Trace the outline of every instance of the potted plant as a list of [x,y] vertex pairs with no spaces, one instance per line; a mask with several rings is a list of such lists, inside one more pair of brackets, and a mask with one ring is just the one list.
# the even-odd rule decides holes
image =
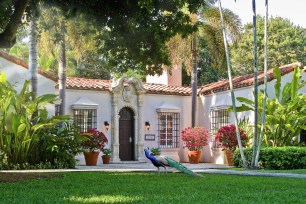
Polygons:
[[151,151],[150,155],[155,156],[160,155],[161,151],[159,148],[157,148],[153,147],[152,149],[151,147]]
[[110,155],[112,152],[112,150],[108,148],[105,148],[103,152],[102,158],[103,164],[109,164],[110,159],[111,155]]
[[[236,132],[236,128],[234,124],[230,125],[224,126],[219,129],[216,134],[215,140],[219,142],[224,152],[224,149],[227,157],[228,164],[229,166],[233,166],[233,154],[236,149],[238,145],[237,135]],[[244,148],[247,144],[247,137],[245,131],[240,128],[239,128],[242,145]]]
[[82,132],[81,135],[83,136],[83,140],[82,144],[83,152],[85,157],[86,165],[91,166],[93,166],[97,164],[97,161],[99,153],[101,150],[103,153],[105,145],[108,143],[108,140],[104,133],[96,129],[91,129],[86,132]]
[[181,138],[184,143],[184,148],[188,148],[189,151],[188,152],[189,162],[192,163],[199,163],[200,158],[201,154],[201,150],[202,150],[204,146],[208,145],[208,141],[209,135],[208,131],[204,128],[202,127],[188,127],[183,130],[181,134]]

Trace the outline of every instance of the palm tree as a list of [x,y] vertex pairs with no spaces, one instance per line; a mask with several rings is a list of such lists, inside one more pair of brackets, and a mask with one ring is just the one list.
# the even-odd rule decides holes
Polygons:
[[238,120],[236,108],[235,94],[234,92],[232,79],[231,70],[231,66],[229,54],[227,39],[226,35],[226,31],[223,17],[223,13],[222,9],[221,0],[218,0],[219,6],[220,15],[221,19],[223,36],[224,42],[224,47],[226,55],[227,67],[228,74],[229,80],[230,89],[231,93],[231,97],[234,115],[235,117],[235,122],[237,139],[243,164],[243,165],[246,169],[248,166],[246,159],[244,155],[243,148],[241,140],[240,133],[238,125]]
[[267,55],[267,30],[268,12],[268,0],[265,0],[265,7],[266,11],[265,16],[265,22],[264,27],[265,25],[264,32],[265,30],[264,41],[264,90],[263,105],[262,118],[261,125],[260,138],[259,136],[258,147],[256,153],[256,155],[254,165],[255,168],[258,168],[258,163],[259,159],[260,149],[263,138],[266,115],[266,110],[267,86],[267,70],[268,66],[267,63],[268,59]]
[[195,127],[196,119],[197,99],[197,54],[197,33],[195,32],[192,37],[191,47],[193,59],[192,62],[192,72],[191,76],[192,92],[192,104],[191,123],[191,127]]
[[63,20],[61,20],[61,25],[60,23],[61,28],[60,33],[60,45],[59,64],[59,68],[58,72],[59,80],[59,96],[61,100],[60,110],[59,113],[60,115],[64,115],[65,113],[66,92],[66,54],[65,35],[65,21]]
[[34,11],[36,10],[33,10],[33,13],[30,21],[29,34],[29,69],[30,75],[29,73],[30,83],[30,89],[32,93],[33,91],[34,99],[37,95],[37,55],[38,57],[37,50],[37,46],[36,27],[36,23]]
[[[198,16],[194,14],[190,16],[197,22],[197,18],[201,19],[196,23],[200,23],[199,31],[191,36],[184,38],[178,35],[173,37],[167,44],[170,53],[170,57],[172,61],[172,64],[184,63],[187,73],[191,74],[192,98],[192,112],[191,117],[192,126],[194,126],[196,122],[195,117],[196,110],[197,80],[197,63],[199,58],[198,55],[197,41],[200,39],[206,41],[208,46],[208,50],[211,57],[216,63],[212,66],[215,68],[223,68],[225,63],[225,51],[223,47],[223,41],[221,24],[220,19],[220,15],[217,7],[212,4],[216,1],[214,0],[207,0],[207,5],[201,9]],[[226,9],[224,12],[224,17],[225,25],[229,31],[230,36],[232,41],[236,41],[239,37],[241,29],[241,22],[238,16],[231,11]],[[193,46],[190,50],[190,43]]]
[[258,77],[257,58],[257,40],[256,21],[256,0],[252,0],[253,20],[253,26],[254,46],[254,134],[253,151],[251,164],[251,168],[255,168],[255,161],[256,153],[258,146]]

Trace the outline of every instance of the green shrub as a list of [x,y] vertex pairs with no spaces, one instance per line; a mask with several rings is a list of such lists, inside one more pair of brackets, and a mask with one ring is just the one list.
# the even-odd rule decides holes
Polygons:
[[[262,148],[260,152],[259,161],[259,167],[265,169],[302,169],[306,168],[306,147],[297,147],[289,146],[287,147],[273,147],[275,148],[270,147]],[[234,165],[239,167],[243,167],[242,162],[239,150],[236,150],[234,156]],[[249,164],[251,163],[252,153],[252,149],[247,147],[244,151],[247,160]]]
[[63,128],[51,128],[41,133],[39,141],[38,149],[40,157],[39,160],[44,163],[50,163],[53,168],[75,168],[76,163],[75,156],[78,153],[82,152],[81,144],[82,144],[81,136],[78,131],[78,128],[70,122],[66,121]]

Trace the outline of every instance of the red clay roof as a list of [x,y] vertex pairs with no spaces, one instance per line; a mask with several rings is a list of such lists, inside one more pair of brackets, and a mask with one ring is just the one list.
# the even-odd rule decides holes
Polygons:
[[[106,91],[110,89],[111,81],[111,80],[92,79],[82,78],[71,77],[67,77],[66,86],[67,89],[71,89],[90,90],[97,90]],[[143,86],[146,90],[148,94],[155,94],[176,95],[191,95],[191,88],[189,87],[172,86],[168,86],[163,84],[145,83],[144,82]]]
[[170,86],[162,84],[148,83],[144,83],[143,86],[147,91],[147,93],[152,94],[157,94],[174,95],[180,95],[187,96],[191,95],[192,89],[191,91],[191,87],[172,86]]
[[[69,89],[92,90],[100,90],[105,91],[110,89],[111,80],[92,79],[83,78],[67,77],[67,83],[66,87]],[[162,84],[150,83],[144,83],[143,86],[146,90],[146,93],[151,94],[177,95],[187,96],[191,95],[192,91],[191,87],[170,86]],[[229,90],[229,85],[228,80],[224,80],[206,85],[198,88],[198,94],[206,95],[209,94]],[[234,88],[238,88],[247,87],[253,85],[254,79],[252,74],[241,76],[233,78]],[[301,63],[294,63],[280,67],[281,74],[282,76],[289,73],[293,71],[296,66],[302,67]],[[273,69],[269,69],[267,78],[269,82],[274,79]],[[264,73],[260,72],[258,76],[258,83],[259,85],[263,84],[264,77]]]
[[[28,63],[27,63],[24,61],[14,56],[8,54],[0,50],[0,57],[1,57],[7,60],[27,69],[28,69]],[[39,68],[38,69],[38,74],[39,74],[46,77],[47,78],[52,80],[56,82],[57,82],[58,78],[53,75],[50,73]]]
[[89,90],[109,90],[111,80],[92,79],[84,78],[71,77],[67,77],[66,84],[66,88],[68,89],[72,89]]
[[[229,90],[229,84],[228,80],[223,80],[225,81],[221,81],[214,83],[209,84],[201,87],[198,93],[199,94],[206,95],[223,91]],[[248,87],[254,84],[254,74],[251,74],[247,75],[241,76],[233,78],[233,87],[236,88]],[[300,67],[301,68],[303,67],[301,63],[297,62],[291,64],[280,67],[281,74],[282,76],[287,74],[293,71],[296,66]],[[267,73],[267,81],[272,81],[274,78],[273,69],[269,69]],[[264,74],[265,73],[261,72],[258,75],[258,85],[260,85],[264,83]]]

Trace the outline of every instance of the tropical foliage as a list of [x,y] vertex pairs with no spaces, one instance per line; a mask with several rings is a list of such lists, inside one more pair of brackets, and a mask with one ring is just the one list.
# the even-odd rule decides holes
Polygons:
[[82,152],[81,146],[82,144],[82,137],[79,132],[79,128],[75,125],[69,120],[67,120],[62,123],[62,128],[55,127],[44,130],[40,135],[38,143],[39,161],[46,162],[50,163],[51,168],[75,168],[76,162],[75,155]]
[[[306,111],[306,96],[298,92],[306,84],[300,78],[300,71],[299,66],[295,68],[292,75],[292,82],[286,83],[282,89],[281,84],[281,75],[280,71],[278,67],[274,68],[274,73],[276,80],[274,88],[276,97],[267,96],[266,117],[266,124],[264,128],[264,139],[265,145],[270,146],[286,146],[294,144],[294,138],[300,133],[302,129],[306,129],[306,123],[305,119]],[[242,103],[242,106],[236,108],[240,112],[245,111],[254,111],[254,102],[246,98],[241,97],[237,97],[237,100]],[[259,100],[259,113],[263,112],[262,111],[263,94],[262,92],[258,94]],[[259,122],[259,126],[261,125]]]
[[1,123],[0,132],[0,148],[6,156],[8,163],[24,163],[34,161],[33,155],[35,155],[35,149],[39,139],[40,131],[48,127],[53,127],[62,120],[56,117],[48,118],[48,114],[45,106],[50,103],[53,103],[57,98],[57,96],[52,94],[43,95],[33,99],[33,93],[28,91],[29,81],[25,82],[22,89],[19,94],[10,83],[6,81],[6,77],[3,72],[0,76],[0,119]]
[[197,127],[189,127],[184,129],[181,134],[181,138],[184,143],[184,149],[185,147],[187,148],[191,151],[201,151],[204,146],[208,145],[208,141],[209,135],[208,131],[204,128],[203,127],[199,127],[195,126]]
[[[6,79],[5,73],[0,75],[0,159],[0,169],[12,169],[35,168],[71,168],[75,166],[75,162],[74,155],[81,151],[80,146],[81,143],[77,133],[77,128],[69,125],[68,116],[60,116],[48,117],[46,105],[51,104],[59,98],[56,95],[50,94],[39,96],[33,99],[33,93],[28,91],[30,82],[26,81],[19,94],[14,88]],[[62,129],[57,128],[60,122],[65,122],[66,126]]]

